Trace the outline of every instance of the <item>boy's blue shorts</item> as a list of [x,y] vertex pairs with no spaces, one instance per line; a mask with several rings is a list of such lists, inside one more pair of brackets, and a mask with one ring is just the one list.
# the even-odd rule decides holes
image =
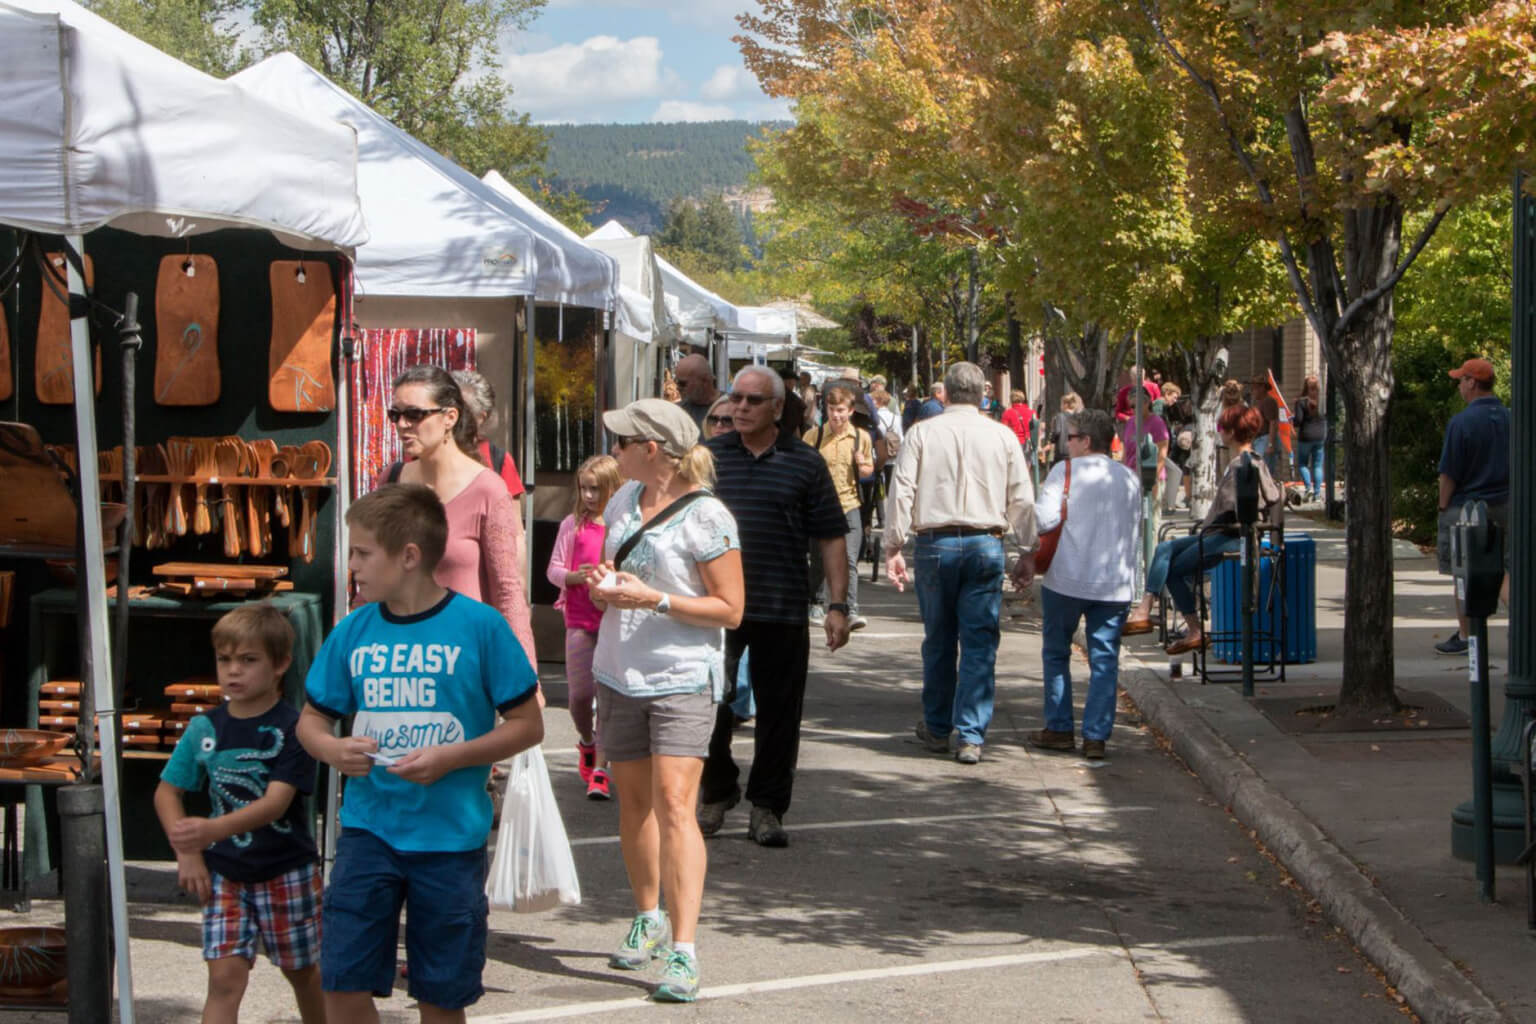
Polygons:
[[406,954],[409,995],[417,1001],[450,1010],[465,1008],[481,998],[487,932],[488,902],[484,890],[488,859],[484,848],[463,852],[401,852],[366,830],[344,827],[339,838],[332,875],[324,896],[321,970],[324,990],[346,992],[369,991],[381,997],[390,995],[396,974],[399,916],[403,904],[406,911]]

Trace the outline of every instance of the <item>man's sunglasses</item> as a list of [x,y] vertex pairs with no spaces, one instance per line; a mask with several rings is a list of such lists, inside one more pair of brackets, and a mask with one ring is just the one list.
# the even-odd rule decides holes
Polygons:
[[387,416],[390,423],[395,424],[399,423],[402,419],[410,425],[417,425],[428,416],[447,411],[441,407],[427,409],[412,407],[401,408],[391,407],[387,411]]
[[771,400],[772,396],[768,395],[744,393],[738,392],[731,392],[727,397],[732,404],[741,404],[743,401],[753,407],[759,406]]
[[733,425],[735,419],[731,416],[709,415],[706,418],[707,422],[714,425],[725,426]]

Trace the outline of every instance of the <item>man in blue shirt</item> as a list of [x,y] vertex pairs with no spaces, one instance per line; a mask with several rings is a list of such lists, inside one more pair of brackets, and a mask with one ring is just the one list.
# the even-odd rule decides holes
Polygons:
[[923,402],[916,416],[916,422],[920,422],[943,413],[946,404],[945,397],[945,386],[942,382],[936,381],[931,385],[929,398]]
[[[1500,527],[1501,538],[1506,534],[1509,487],[1510,417],[1508,409],[1493,392],[1496,371],[1486,359],[1472,358],[1448,374],[1458,382],[1459,393],[1467,405],[1447,426],[1439,467],[1439,512],[1437,551],[1440,574],[1451,574],[1451,533],[1465,503],[1479,499],[1486,503],[1490,520]],[[1468,625],[1462,603],[1457,599],[1458,633],[1434,646],[1442,654],[1465,654],[1468,648]],[[1502,592],[1503,600],[1508,601],[1506,574]]]

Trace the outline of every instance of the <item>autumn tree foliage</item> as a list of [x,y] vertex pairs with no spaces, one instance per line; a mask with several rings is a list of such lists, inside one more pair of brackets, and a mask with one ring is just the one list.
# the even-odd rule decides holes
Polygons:
[[778,184],[806,197],[820,193],[871,215],[922,208],[935,213],[956,237],[968,233],[1021,304],[1058,309],[1073,335],[1089,324],[1119,337],[1135,329],[1174,347],[1200,372],[1223,332],[1300,310],[1316,331],[1344,401],[1346,466],[1350,492],[1345,661],[1339,703],[1344,710],[1394,708],[1389,439],[1395,290],[1435,236],[1449,208],[1506,183],[1534,128],[1525,107],[1533,80],[1534,5],[1453,0],[949,0],[767,0],[760,18],[743,18],[743,51],[768,92],[798,99],[799,124],[782,138],[788,173]]

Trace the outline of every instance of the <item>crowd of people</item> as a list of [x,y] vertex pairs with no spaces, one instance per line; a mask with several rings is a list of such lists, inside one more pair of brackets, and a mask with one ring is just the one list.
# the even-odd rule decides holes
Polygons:
[[[915,586],[923,627],[919,744],[967,766],[983,760],[993,711],[1004,584],[1040,587],[1044,722],[1026,738],[1037,748],[1103,758],[1113,729],[1121,638],[1152,631],[1152,603],[1166,590],[1186,625],[1166,650],[1175,656],[1210,643],[1194,599],[1203,574],[1237,544],[1238,473],[1255,468],[1261,518],[1279,527],[1287,502],[1272,467],[1281,417],[1267,378],[1223,389],[1217,427],[1228,455],[1212,503],[1191,531],[1155,545],[1136,593],[1148,492],[1178,495],[1194,419],[1177,384],[1126,379],[1110,409],[1092,409],[1069,393],[1049,420],[1015,390],[1005,411],[976,364],[954,363],[926,394],[908,386],[901,406],[881,376],[863,382],[855,370],[820,383],[750,364],[721,393],[705,359],[690,355],[676,366],[677,399],[648,398],[602,414],[612,451],[584,460],[545,571],[564,617],[568,709],[577,737],[577,766],[588,798],[618,801],[619,839],[635,911],[608,964],[633,971],[662,960],[655,999],[689,1002],[699,994],[697,931],[707,870],[706,842],[745,799],[748,837],[763,848],[787,847],[813,629],[836,652],[860,626],[857,565],[861,550],[881,559],[895,587]],[[181,884],[203,904],[208,1021],[235,1020],[258,941],[292,984],[303,1020],[377,1021],[373,1000],[394,988],[399,914],[406,912],[406,979],[424,1021],[458,1021],[483,992],[491,767],[542,741],[544,725],[527,589],[517,469],[482,436],[495,398],[483,378],[417,365],[395,380],[389,412],[405,453],[347,513],[355,607],[326,640],[308,675],[302,712],[280,699],[293,639],[284,617],[260,602],[232,611],[212,631],[223,706],[191,724],[164,771],[154,804],[176,853]],[[1441,466],[1443,526],[1467,500],[1484,500],[1500,516],[1507,500],[1508,421],[1487,362],[1473,359],[1452,373],[1469,407],[1452,425]],[[322,896],[314,841],[300,811],[319,761],[347,777],[334,869]],[[1309,376],[1293,406],[1301,487],[1316,495],[1321,442],[1317,379]],[[1081,623],[1090,665],[1080,730],[1074,720],[1070,643]],[[753,721],[751,766],[739,766],[731,741],[746,716]],[[214,797],[214,817],[186,815],[182,795],[204,788]],[[230,757],[251,763],[239,794],[229,788]]]

